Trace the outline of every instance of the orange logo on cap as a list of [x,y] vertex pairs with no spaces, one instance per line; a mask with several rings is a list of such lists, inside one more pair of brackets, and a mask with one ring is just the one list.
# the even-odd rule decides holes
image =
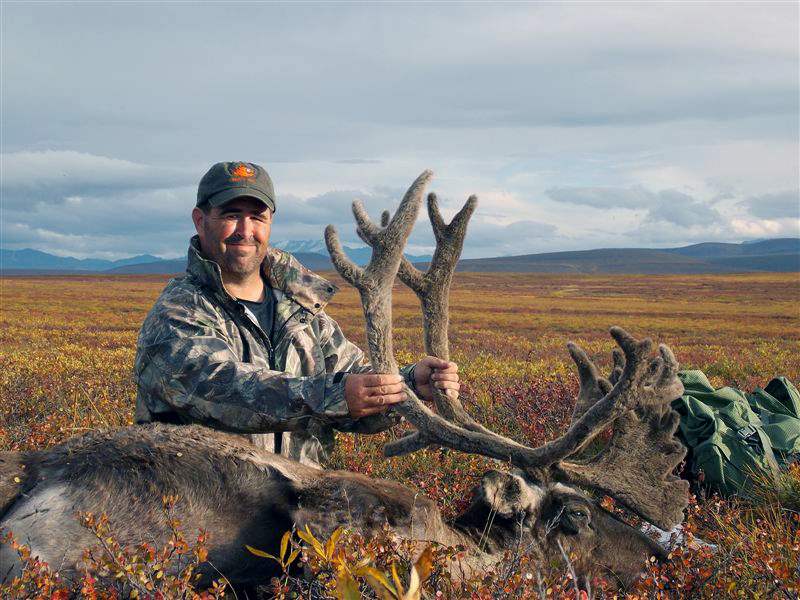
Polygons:
[[255,169],[247,164],[240,163],[232,170],[232,180],[247,179],[255,177],[256,173]]

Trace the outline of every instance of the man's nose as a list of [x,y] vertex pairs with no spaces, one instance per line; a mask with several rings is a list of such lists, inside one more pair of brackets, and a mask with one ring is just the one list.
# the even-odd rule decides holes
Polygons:
[[235,232],[241,236],[246,239],[250,239],[253,234],[253,225],[250,219],[246,216],[241,216],[237,221],[236,225]]

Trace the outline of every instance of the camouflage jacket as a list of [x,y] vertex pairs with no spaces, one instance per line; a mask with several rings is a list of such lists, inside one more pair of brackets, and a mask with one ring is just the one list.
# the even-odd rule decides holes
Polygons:
[[[249,434],[254,444],[307,463],[321,463],[333,447],[333,429],[372,434],[395,424],[395,416],[378,415],[355,420],[350,417],[344,395],[345,373],[370,371],[370,365],[362,350],[347,340],[336,322],[323,309],[337,290],[336,286],[305,268],[290,254],[271,247],[261,269],[271,287],[275,304],[274,332],[271,340],[261,329],[254,315],[225,290],[219,266],[201,255],[197,235],[190,243],[187,273],[170,281],[145,319],[138,338],[135,373],[138,389],[135,422],[198,423],[219,429]],[[401,370],[407,379],[411,377],[412,365]],[[292,432],[276,439],[271,432]]]

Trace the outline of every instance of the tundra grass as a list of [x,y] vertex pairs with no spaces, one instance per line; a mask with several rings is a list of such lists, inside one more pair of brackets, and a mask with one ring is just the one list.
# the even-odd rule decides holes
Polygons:
[[[797,384],[800,379],[800,276],[796,274],[767,274],[668,276],[512,274],[457,274],[451,291],[451,357],[459,363],[466,409],[491,428],[525,443],[540,444],[560,434],[568,421],[578,384],[565,345],[569,339],[582,345],[601,365],[608,366],[613,343],[607,332],[612,324],[671,346],[683,368],[703,369],[715,386],[731,385],[745,389],[763,386],[775,375],[784,375]],[[119,427],[132,423],[136,391],[132,373],[137,330],[168,278],[157,276],[50,276],[0,278],[0,450],[36,450],[97,427]],[[798,526],[796,509],[800,475],[795,469],[782,484],[782,490],[755,507],[702,498],[690,519],[700,535],[717,539],[723,550],[713,556],[685,559],[689,566],[651,573],[643,594],[720,594],[736,596],[749,589],[740,581],[731,587],[735,570],[752,574],[752,589],[785,598],[798,594],[798,565],[789,565]],[[487,467],[487,460],[438,449],[386,461],[379,450],[387,439],[399,434],[391,432],[371,437],[341,435],[333,466],[402,481],[418,487],[438,502],[447,516],[463,507],[471,487]],[[423,355],[420,311],[414,294],[398,284],[394,294],[394,334],[399,363],[408,363]],[[327,274],[342,288],[327,309],[353,341],[364,347],[363,317],[356,292],[332,274]],[[742,556],[752,556],[761,566],[741,568]],[[771,536],[783,540],[781,548],[757,540]],[[736,526],[748,528],[747,535],[735,536]],[[709,575],[700,587],[700,571]]]

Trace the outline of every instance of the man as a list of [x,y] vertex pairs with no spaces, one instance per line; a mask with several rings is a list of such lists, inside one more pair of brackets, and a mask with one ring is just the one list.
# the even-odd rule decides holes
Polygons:
[[190,242],[187,273],[170,281],[144,321],[138,340],[135,373],[138,386],[136,422],[196,423],[250,435],[253,443],[303,462],[320,464],[333,447],[333,429],[371,434],[392,426],[397,420],[386,410],[404,399],[403,380],[425,399],[432,399],[431,385],[458,392],[457,365],[430,356],[401,370],[401,375],[373,374],[363,351],[346,339],[338,325],[323,310],[338,288],[304,267],[289,254],[268,246],[276,205],[272,180],[262,167],[249,163],[216,163],[201,179],[192,216],[197,233]]

